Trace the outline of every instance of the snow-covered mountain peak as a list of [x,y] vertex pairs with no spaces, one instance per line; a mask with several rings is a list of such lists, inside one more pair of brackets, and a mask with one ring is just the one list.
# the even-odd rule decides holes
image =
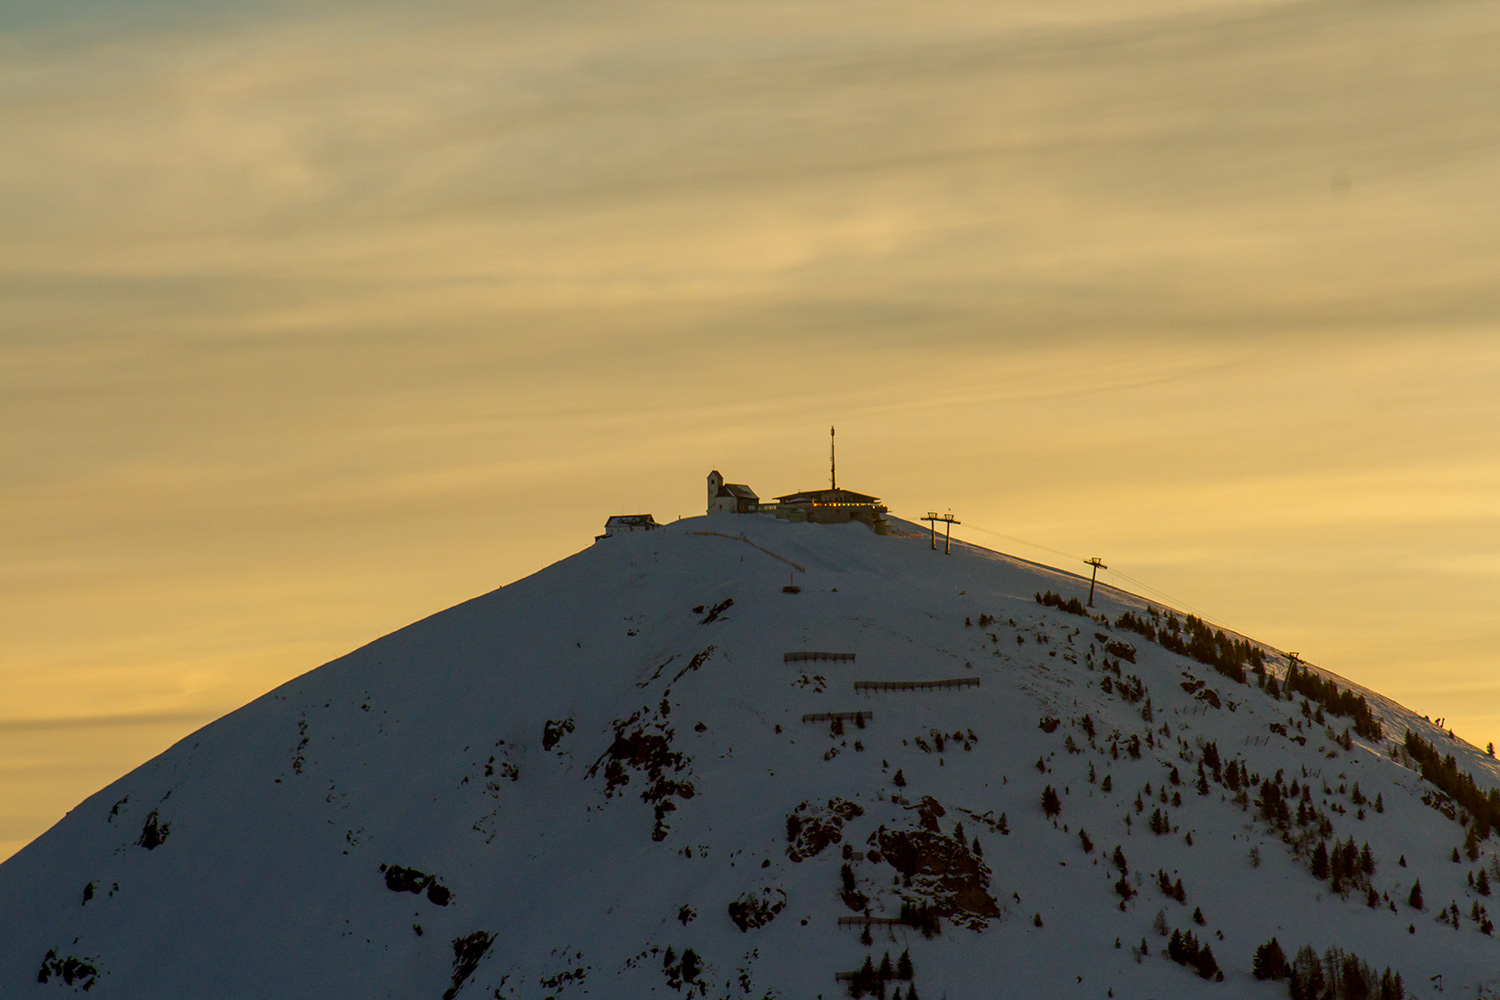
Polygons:
[[1319,670],[1292,670],[1281,653],[1102,585],[1090,609],[1085,579],[965,544],[933,551],[926,528],[893,520],[886,536],[859,524],[797,524],[758,515],[717,514],[608,538],[523,580],[416,623],[290,682],[195,734],[102,791],[0,869],[0,995],[49,996],[81,989],[102,997],[711,997],[1282,996],[1289,981],[1254,977],[1277,971],[1272,937],[1300,979],[1333,967],[1338,990],[1357,990],[1363,966],[1416,996],[1500,989],[1488,894],[1500,871],[1490,825],[1500,814],[1495,761],[1392,702]]

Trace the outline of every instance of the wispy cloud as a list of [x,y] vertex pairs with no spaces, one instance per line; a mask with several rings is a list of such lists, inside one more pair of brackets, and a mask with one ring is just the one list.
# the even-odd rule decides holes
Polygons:
[[[1299,643],[1353,657],[1340,672],[1385,669],[1438,614],[1483,615],[1500,596],[1483,553],[1494,550],[1500,299],[1500,63],[1493,56],[1500,9],[1458,0],[975,2],[529,2],[420,11],[395,3],[241,6],[163,3],[10,4],[0,25],[0,512],[0,673],[17,735],[70,707],[78,719],[194,720],[197,709],[233,704],[384,630],[526,572],[581,545],[613,507],[695,513],[708,467],[791,489],[821,479],[826,424],[838,421],[848,473],[901,507],[953,506],[974,523],[1114,560],[1145,580]],[[1462,655],[1492,665],[1492,644],[1465,630]],[[538,497],[551,504],[546,525],[528,525]],[[1402,619],[1404,640],[1371,624]]]

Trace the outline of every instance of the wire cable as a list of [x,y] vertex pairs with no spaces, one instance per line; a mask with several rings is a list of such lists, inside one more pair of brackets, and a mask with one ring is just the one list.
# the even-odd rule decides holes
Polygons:
[[998,532],[976,525],[971,522],[964,522],[964,526],[993,536],[1041,550],[1086,564],[1086,559],[1080,556],[1023,539]]
[[[1233,630],[1230,626],[1187,603],[1164,592],[1134,577],[1117,570],[1105,568],[1104,572],[1113,575],[1155,595],[1158,599],[1172,607],[1189,612],[1204,621],[1222,628]],[[963,526],[992,536],[1051,553],[1084,564],[1088,562],[1084,557],[1025,539],[1009,535],[965,521]]]
[[1149,591],[1164,602],[1192,613],[1201,620],[1225,629],[1233,629],[1228,625],[1212,617],[1189,604],[1159,590],[1138,579],[1118,571],[1106,570],[1142,589]]

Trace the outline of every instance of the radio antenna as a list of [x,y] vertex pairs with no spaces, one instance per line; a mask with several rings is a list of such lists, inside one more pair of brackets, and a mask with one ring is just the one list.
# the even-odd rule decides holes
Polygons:
[[835,429],[832,425],[830,428],[830,475],[831,489],[837,490],[836,481],[836,461],[835,438]]

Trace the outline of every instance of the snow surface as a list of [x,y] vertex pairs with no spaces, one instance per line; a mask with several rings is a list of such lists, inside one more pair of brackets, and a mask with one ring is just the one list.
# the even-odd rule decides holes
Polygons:
[[[876,536],[862,525],[796,525],[762,516],[711,515],[605,540],[528,578],[428,618],[299,677],[201,730],[87,800],[0,869],[0,997],[49,996],[83,989],[99,997],[830,997],[847,995],[834,975],[909,949],[920,997],[1283,997],[1286,986],[1250,977],[1253,950],[1274,934],[1285,949],[1339,947],[1403,974],[1408,994],[1471,996],[1500,991],[1500,944],[1467,917],[1478,897],[1466,878],[1495,862],[1493,837],[1477,862],[1450,860],[1466,830],[1420,799],[1435,790],[1391,751],[1409,726],[1490,787],[1500,775],[1493,760],[1393,702],[1361,689],[1384,722],[1385,740],[1343,751],[1299,709],[1116,627],[1035,603],[1038,590],[1087,597],[1087,580],[962,543],[932,552],[925,528],[895,522],[904,535]],[[1396,907],[1333,894],[1277,832],[1221,783],[1194,790],[1203,743],[1213,740],[1223,761],[1310,783],[1338,838],[1369,844],[1378,865],[1373,883]],[[896,916],[902,903],[950,899],[932,871],[904,883],[878,837],[922,830],[925,798],[942,805],[934,836],[979,843],[997,918],[944,919],[940,935],[876,926],[870,947],[839,916]],[[1226,979],[1209,983],[1166,958],[1157,914],[1211,946]],[[820,853],[802,859],[788,839],[788,817],[827,817],[838,799],[862,809]],[[1137,649],[1120,673],[1144,683],[1154,718],[1121,697],[1099,634]],[[977,688],[856,693],[853,682],[977,678]],[[786,903],[765,925],[743,930],[729,916],[736,899]],[[1094,610],[1113,619],[1148,602],[1101,585]],[[1135,897],[1122,907],[1110,854],[1120,844]],[[873,712],[865,726],[801,721],[804,713]],[[795,650],[855,653],[855,660],[783,662]],[[845,848],[856,889],[869,903],[852,910],[841,885]],[[413,869],[418,890],[392,889],[384,865]],[[1183,881],[1185,904],[1161,895],[1157,871]],[[702,962],[694,983],[674,975],[689,948]],[[1355,783],[1385,811],[1358,811],[1347,792]],[[1154,809],[1169,815],[1172,832],[1156,836],[1146,824]],[[1062,800],[1055,820],[1039,804],[1049,784]],[[1436,918],[1451,900],[1464,916],[1457,930]],[[1414,880],[1422,880],[1426,911],[1405,905]],[[1211,708],[1196,681],[1217,692],[1223,707]],[[1150,733],[1138,760],[1124,748]]]

